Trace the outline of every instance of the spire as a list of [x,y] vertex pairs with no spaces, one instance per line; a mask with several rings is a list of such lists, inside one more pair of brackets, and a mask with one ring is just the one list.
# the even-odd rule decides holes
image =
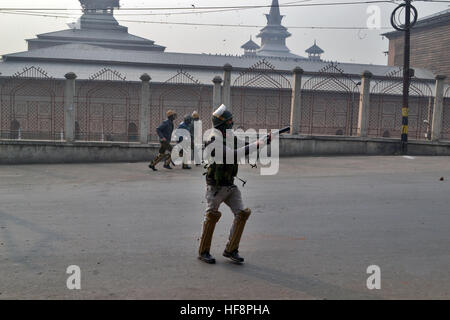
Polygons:
[[285,57],[291,55],[289,50],[286,45],[286,38],[290,37],[291,35],[287,30],[281,23],[284,16],[281,15],[278,0],[272,0],[272,4],[271,6],[270,13],[266,14],[267,22],[267,26],[263,28],[260,32],[257,37],[261,38],[261,49],[257,53],[258,55],[271,56],[280,56]]
[[271,7],[270,12],[269,14],[266,14],[266,17],[269,25],[281,25],[281,22],[284,16],[283,17],[280,13],[280,10],[278,0],[273,0],[272,3]]

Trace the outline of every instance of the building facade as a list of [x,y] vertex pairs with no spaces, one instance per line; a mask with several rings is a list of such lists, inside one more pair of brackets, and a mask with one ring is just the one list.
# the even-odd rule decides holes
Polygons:
[[[411,66],[414,68],[422,68],[427,69],[436,74],[447,76],[447,82],[450,77],[450,9],[449,9],[419,20],[412,29],[411,34]],[[388,66],[402,66],[404,57],[404,32],[398,31],[382,34],[389,39]]]
[[[286,50],[285,40],[289,35],[282,27],[278,1],[274,1],[268,17],[268,27],[261,30],[262,47],[251,41],[244,46],[247,54],[239,56],[179,53],[169,52],[153,41],[129,34],[127,28],[119,25],[114,18],[115,3],[100,11],[96,0],[87,1],[79,28],[39,35],[29,41],[29,51],[4,55],[0,65],[0,132],[2,138],[23,139],[64,139],[66,135],[64,124],[68,109],[74,111],[76,140],[99,141],[137,141],[142,134],[156,139],[156,126],[163,120],[168,109],[175,109],[181,117],[195,110],[199,112],[206,128],[210,125],[212,110],[218,101],[227,103],[234,113],[236,125],[242,128],[273,129],[290,125],[294,84],[302,91],[300,117],[296,119],[301,135],[355,135],[358,130],[361,78],[363,73],[372,75],[370,89],[369,135],[377,137],[398,137],[401,126],[401,71],[398,67],[321,61],[320,55],[323,51],[316,45],[309,49],[310,58],[299,57]],[[431,121],[433,104],[434,74],[428,70],[416,68],[411,91],[410,130],[412,139],[423,139],[429,128],[423,120]],[[445,107],[443,136],[450,138],[450,111]],[[265,44],[266,48],[277,48],[277,54],[260,55]],[[277,41],[265,41],[267,33],[277,33]],[[302,70],[301,77],[294,82],[294,68]],[[67,95],[67,86],[73,86],[73,97]],[[143,95],[148,85],[150,79],[149,92]]]

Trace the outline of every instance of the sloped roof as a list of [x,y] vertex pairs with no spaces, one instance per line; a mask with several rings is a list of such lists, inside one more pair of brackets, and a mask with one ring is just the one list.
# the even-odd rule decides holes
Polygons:
[[37,48],[48,47],[65,44],[76,43],[81,43],[104,46],[111,48],[120,48],[133,50],[164,51],[165,47],[157,45],[151,40],[136,36],[128,33],[128,28],[120,25],[114,17],[112,13],[99,13],[85,12],[80,19],[80,29],[70,29],[59,31],[40,34],[35,38],[27,40],[30,48]]
[[260,48],[261,47],[257,44],[251,39],[243,45],[240,47],[247,50],[256,50]]
[[315,44],[306,50],[305,51],[306,53],[311,54],[321,54],[325,52],[318,46],[317,46],[316,42],[313,43]]
[[67,39],[71,41],[94,40],[102,42],[112,41],[111,40],[123,42],[137,42],[145,44],[149,44],[153,45],[154,41],[144,38],[133,35],[126,32],[121,32],[104,30],[82,29],[67,29],[67,30],[45,33],[37,35],[37,38],[42,39],[47,39],[51,40],[60,39]]
[[[215,75],[222,75],[224,64],[228,63],[232,65],[234,74],[239,74],[259,62],[264,57],[256,56],[233,56],[162,52],[123,50],[113,49],[83,44],[70,44],[12,54],[4,56],[5,61],[0,63],[1,76],[11,76],[27,66],[40,66],[54,78],[63,78],[67,72],[75,72],[82,79],[105,67],[120,70],[129,80],[138,79],[141,74],[146,72],[157,82],[164,79],[168,73],[180,68],[193,71],[191,72],[204,83],[210,83]],[[264,59],[273,66],[275,70],[289,75],[295,67],[299,66],[307,73],[319,71],[330,63],[323,61],[313,61],[306,59],[296,59],[265,57]],[[368,70],[376,76],[383,76],[399,68],[381,65],[345,63],[339,63],[339,67],[345,73],[359,76],[363,71]],[[434,74],[428,70],[420,69],[415,69],[416,78],[429,79],[434,79]],[[155,72],[162,75],[157,77]]]

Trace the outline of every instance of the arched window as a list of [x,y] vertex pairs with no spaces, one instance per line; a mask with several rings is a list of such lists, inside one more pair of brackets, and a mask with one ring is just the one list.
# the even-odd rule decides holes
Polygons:
[[19,138],[20,124],[17,120],[13,120],[11,123],[10,128],[10,139],[17,139]]
[[138,129],[136,124],[134,123],[130,123],[128,127],[128,141],[133,142],[134,142],[138,141]]
[[77,121],[75,121],[75,140],[81,140],[81,135],[79,122]]

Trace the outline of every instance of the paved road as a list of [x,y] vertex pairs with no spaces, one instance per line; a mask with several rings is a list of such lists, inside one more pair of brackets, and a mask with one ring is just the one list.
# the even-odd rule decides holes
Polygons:
[[[146,163],[0,166],[0,299],[124,299],[407,299],[450,299],[450,157],[419,157],[412,159],[400,157],[329,157],[325,158],[283,158],[278,176],[260,176],[258,169],[241,168],[241,176],[250,181],[242,190],[246,204],[254,210],[242,241],[241,252],[247,263],[241,266],[230,263],[221,256],[233,216],[228,208],[222,208],[223,216],[217,227],[212,250],[218,260],[217,265],[207,265],[195,259],[204,208],[203,169],[149,172]],[[66,287],[66,267],[77,264],[82,269],[82,290],[70,292]],[[366,284],[368,265],[378,265],[381,269],[381,290],[367,290]]]

